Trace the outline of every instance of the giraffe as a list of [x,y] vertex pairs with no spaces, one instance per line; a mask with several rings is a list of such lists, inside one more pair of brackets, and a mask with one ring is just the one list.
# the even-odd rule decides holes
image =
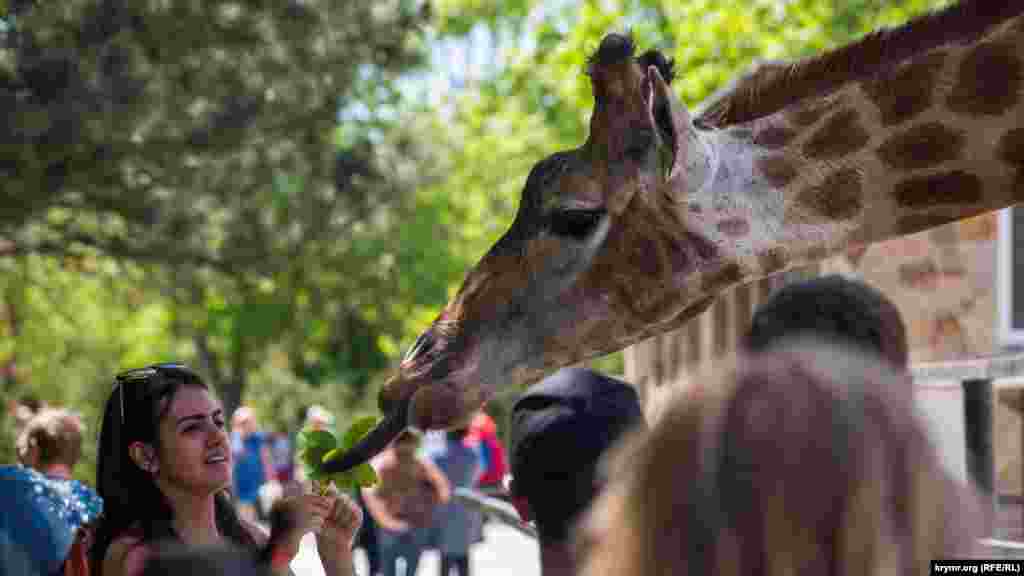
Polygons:
[[586,142],[578,148],[553,154],[531,168],[513,224],[467,275],[460,290],[411,348],[378,398],[385,417],[377,429],[330,467],[340,471],[369,458],[406,425],[425,430],[464,423],[500,387],[517,387],[535,381],[557,368],[609,353],[678,327],[705,310],[724,289],[827,257],[852,245],[866,245],[1016,204],[1024,194],[1024,2],[990,2],[971,0],[794,65],[773,64],[743,78],[694,118],[669,89],[675,72],[671,61],[653,49],[639,55],[630,36],[607,34],[587,66],[595,102]]

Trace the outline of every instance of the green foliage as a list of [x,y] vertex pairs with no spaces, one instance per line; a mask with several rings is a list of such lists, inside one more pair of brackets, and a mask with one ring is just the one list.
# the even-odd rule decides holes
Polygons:
[[[81,264],[78,272],[88,277],[94,264],[134,266],[137,272],[117,280],[132,288],[132,299],[85,298],[66,308],[90,331],[89,317],[100,317],[97,325],[141,311],[162,316],[147,326],[158,333],[129,340],[130,351],[108,351],[91,371],[107,378],[119,369],[174,357],[193,363],[217,387],[229,411],[242,400],[251,375],[269,365],[268,353],[284,354],[287,369],[309,384],[340,386],[363,392],[388,364],[407,329],[409,301],[426,310],[443,304],[451,272],[444,249],[429,250],[430,212],[415,218],[417,183],[431,177],[428,147],[421,147],[410,128],[414,114],[396,114],[402,104],[395,79],[421,68],[426,49],[420,29],[428,14],[420,0],[357,1],[317,0],[284,3],[194,2],[143,2],[68,0],[60,3],[18,2],[0,28],[0,104],[19,111],[0,131],[7,153],[2,161],[4,210],[0,212],[0,260],[13,266],[26,257]],[[81,347],[81,332],[47,327],[55,320],[34,316],[12,291],[8,303],[19,319],[17,333],[0,341],[0,361],[31,367],[33,378],[66,363],[58,351],[64,346]],[[415,238],[397,239],[406,219],[423,223]],[[41,346],[31,337],[38,328],[54,341]]]
[[339,442],[335,434],[327,430],[316,430],[305,428],[297,435],[297,446],[300,459],[307,477],[314,481],[322,493],[332,481],[339,490],[350,491],[360,487],[371,487],[378,482],[377,474],[369,463],[364,463],[349,471],[332,474],[326,473],[323,469],[323,464],[336,458],[351,448],[377,425],[379,418],[372,416],[364,416],[354,421]]

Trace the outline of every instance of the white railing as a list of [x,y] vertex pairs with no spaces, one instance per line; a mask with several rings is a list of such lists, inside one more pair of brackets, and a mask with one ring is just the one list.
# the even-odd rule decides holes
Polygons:
[[512,505],[500,499],[485,495],[475,490],[459,487],[453,489],[453,497],[463,503],[479,510],[483,513],[517,530],[526,535],[536,539],[538,535],[536,527],[531,524],[523,522]]

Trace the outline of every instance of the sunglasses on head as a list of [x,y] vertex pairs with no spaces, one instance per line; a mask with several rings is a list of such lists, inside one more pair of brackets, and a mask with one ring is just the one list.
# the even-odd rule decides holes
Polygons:
[[168,376],[181,375],[194,377],[195,373],[185,364],[178,362],[171,362],[167,363],[162,363],[126,371],[115,376],[115,383],[119,388],[120,418],[122,427],[125,423],[124,394],[124,388],[126,384],[142,381],[147,381],[151,378],[158,375]]

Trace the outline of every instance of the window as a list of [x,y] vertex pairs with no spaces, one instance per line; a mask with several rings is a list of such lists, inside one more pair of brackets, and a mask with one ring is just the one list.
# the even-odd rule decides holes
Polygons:
[[1001,211],[999,215],[999,225],[997,247],[997,311],[998,343],[1005,348],[1017,348],[1024,347],[1024,207],[1013,207]]

